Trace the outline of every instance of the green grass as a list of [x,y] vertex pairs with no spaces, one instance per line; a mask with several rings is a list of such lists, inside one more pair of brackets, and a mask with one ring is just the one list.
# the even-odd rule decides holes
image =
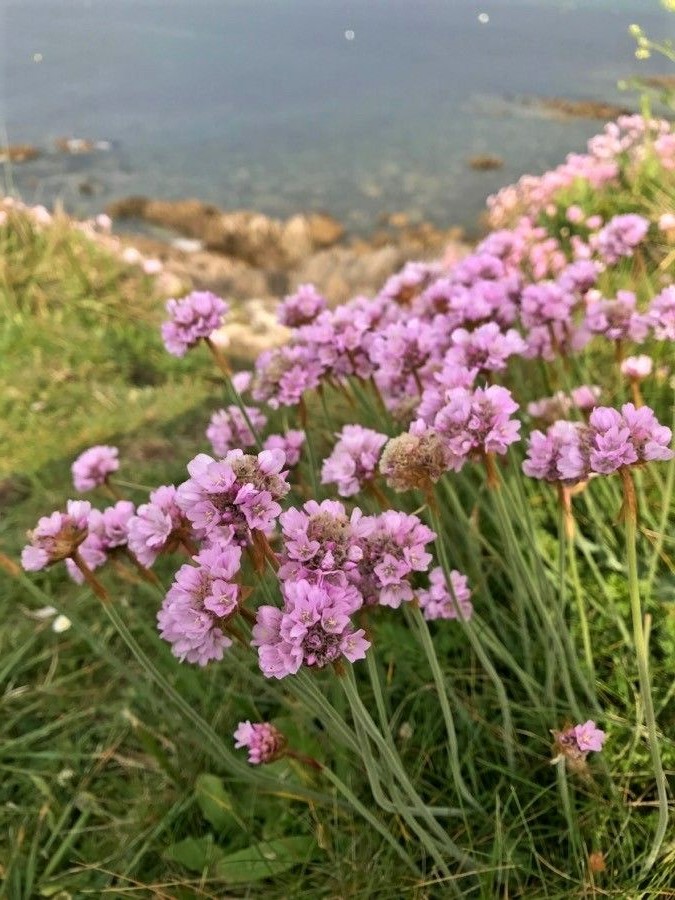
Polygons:
[[[518,744],[516,775],[507,773],[499,698],[458,628],[433,628],[434,641],[452,699],[462,772],[485,814],[468,812],[441,820],[448,835],[480,860],[476,872],[454,870],[446,881],[411,874],[392,848],[323,780],[285,760],[270,766],[280,786],[271,791],[232,776],[224,759],[137,662],[90,592],[69,582],[60,566],[27,578],[15,566],[26,528],[72,495],[69,468],[76,453],[95,442],[118,444],[129,496],[142,501],[145,486],[183,480],[185,461],[206,445],[203,432],[209,413],[222,403],[222,388],[205,352],[174,360],[162,350],[157,331],[163,306],[150,281],[123,266],[62,223],[42,232],[19,220],[12,229],[0,229],[0,444],[0,611],[4,626],[0,632],[0,896],[20,900],[36,897],[114,897],[427,898],[465,896],[486,898],[675,897],[675,847],[669,834],[664,855],[649,876],[641,875],[638,861],[649,843],[655,816],[652,778],[647,748],[634,726],[638,697],[633,653],[617,622],[630,622],[617,484],[599,478],[575,504],[583,543],[579,566],[596,655],[599,697],[610,739],[589,780],[569,778],[572,827],[568,825],[550,756],[550,728],[562,726],[570,707],[564,695],[544,690],[549,660],[533,661],[539,683],[528,691],[502,660],[496,668],[508,687]],[[373,815],[409,847],[416,845],[406,821],[375,809],[359,755],[336,746],[332,735],[300,701],[291,684],[282,696],[239,649],[205,671],[175,662],[153,625],[161,595],[126,572],[119,576],[104,574],[118,612],[155,667],[228,748],[238,720],[274,718],[300,751],[327,760]],[[416,787],[430,804],[457,805],[446,756],[446,737],[430,670],[414,636],[401,619],[381,609],[375,619],[378,668],[396,747]],[[470,573],[476,599],[493,631],[516,648],[519,630],[509,606],[516,591],[531,591],[518,567],[518,550],[503,543],[498,515],[477,471],[450,480],[469,519],[463,520],[443,499],[443,529],[454,565]],[[651,619],[652,678],[666,770],[675,771],[673,663],[675,656],[675,547],[668,531],[651,594],[647,577],[667,469],[641,476],[640,488],[647,500],[639,544],[643,594]],[[558,536],[553,492],[509,480],[518,544],[544,590],[557,579]],[[281,837],[312,839],[296,865],[266,881],[227,886],[212,860]],[[635,208],[635,197],[656,217],[662,196],[643,184],[637,192],[596,198],[606,212]],[[532,368],[512,373],[528,399],[551,389]],[[69,616],[73,628],[60,635],[34,613],[49,604]],[[663,421],[672,415],[672,390],[664,380],[649,397]],[[320,407],[311,411],[319,457],[328,448],[330,428]],[[610,360],[600,352],[585,359],[587,380],[605,380]],[[324,673],[315,678],[324,696],[346,712],[339,685]],[[568,570],[563,599],[576,647],[581,645]],[[326,393],[330,416],[355,415],[339,394]],[[358,666],[359,686],[374,716],[376,709],[364,666]],[[668,258],[668,247],[654,244],[647,258],[650,269]],[[594,852],[606,854],[606,871],[590,873],[587,858]],[[215,805],[203,797],[204,773],[214,774]],[[173,557],[157,567],[166,585],[179,561]],[[640,272],[627,267],[619,276],[647,288]],[[433,867],[418,846],[415,861],[425,873]]]

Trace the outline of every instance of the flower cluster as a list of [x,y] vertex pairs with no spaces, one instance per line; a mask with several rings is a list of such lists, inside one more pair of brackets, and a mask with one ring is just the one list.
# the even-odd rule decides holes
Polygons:
[[83,452],[74,462],[71,468],[74,486],[77,491],[85,492],[105,484],[109,476],[119,469],[118,449],[114,447],[105,445],[97,445]]
[[281,512],[278,502],[290,489],[284,472],[285,456],[282,450],[263,450],[256,456],[245,454],[239,448],[228,452],[224,459],[217,461],[205,454],[200,454],[188,464],[189,479],[180,485],[177,492],[177,504],[195,529],[202,530],[207,536],[214,533],[243,545],[248,541],[250,530],[266,531],[272,527]]
[[470,619],[473,613],[473,606],[471,602],[471,591],[468,585],[467,577],[456,570],[450,572],[451,586],[449,590],[445,575],[441,567],[436,567],[429,574],[430,588],[418,592],[418,600],[424,616],[429,621],[441,619]]
[[426,549],[426,545],[435,539],[435,533],[420,521],[417,516],[388,509],[379,515],[362,519],[361,525],[363,536],[360,541],[361,557],[358,567],[358,587],[365,604],[372,605],[376,604],[397,608],[404,602],[412,600],[414,595],[411,579],[414,572],[426,572],[432,560],[432,556]]
[[267,437],[263,444],[263,450],[274,451],[279,450],[283,452],[285,456],[285,464],[291,468],[297,465],[300,460],[302,454],[302,450],[307,436],[303,430],[295,430],[291,429],[282,434],[273,434]]
[[152,566],[159,555],[164,552],[169,552],[176,548],[182,539],[190,537],[189,525],[177,503],[175,486],[165,485],[159,487],[150,493],[149,502],[138,506],[135,515],[128,521],[128,544],[130,549],[141,563],[147,567]]
[[87,536],[91,504],[86,501],[78,501],[68,500],[65,514],[56,510],[51,515],[40,518],[35,529],[28,533],[29,544],[24,547],[21,558],[23,567],[26,571],[38,571],[53,563],[72,557]]
[[528,476],[553,482],[558,481],[572,483],[586,480],[591,474],[610,474],[624,467],[651,461],[671,459],[673,454],[670,448],[671,429],[659,423],[653,411],[645,406],[638,408],[632,402],[622,406],[621,411],[608,407],[596,407],[591,414],[587,425],[559,420],[545,432],[536,431],[531,434],[523,469]]
[[589,720],[584,723],[566,728],[562,731],[553,731],[554,740],[553,751],[554,757],[551,762],[556,763],[559,759],[564,759],[571,770],[580,773],[586,772],[586,760],[590,752],[601,752],[607,736],[605,732],[598,728],[593,720]]
[[326,300],[316,289],[312,284],[301,284],[294,294],[286,296],[279,306],[278,315],[280,323],[291,328],[296,328],[311,323],[326,307]]
[[282,756],[286,746],[286,740],[283,734],[271,723],[252,723],[248,720],[240,723],[234,733],[235,748],[239,749],[246,748],[248,752],[248,762],[252,765],[258,765],[272,762]]
[[207,339],[221,326],[223,317],[227,314],[229,308],[226,302],[214,294],[206,292],[192,292],[181,300],[171,299],[167,301],[166,308],[170,318],[163,323],[161,331],[165,346],[168,352],[176,356],[181,357],[202,339]]
[[260,668],[266,677],[280,679],[297,673],[302,666],[321,668],[339,662],[343,656],[351,663],[363,658],[370,645],[363,629],[354,629],[350,616],[361,607],[361,594],[352,586],[326,584],[320,585],[301,579],[283,582],[283,609],[265,605],[258,608],[256,624],[253,629],[252,645],[258,649]]
[[239,406],[231,405],[224,409],[217,410],[212,416],[206,431],[206,437],[210,442],[215,456],[225,456],[228,451],[237,448],[241,449],[255,446],[256,438],[250,426],[259,431],[265,427],[268,418],[255,407],[245,407],[248,418],[248,423]]
[[338,440],[331,454],[323,462],[321,478],[323,484],[336,484],[339,496],[348,497],[359,492],[366,482],[371,481],[376,473],[378,460],[383,447],[387,440],[385,435],[359,425],[346,425],[337,436]]
[[240,569],[241,549],[233,544],[218,544],[207,547],[194,557],[197,566],[185,564],[177,571],[173,584],[167,593],[157,617],[161,637],[171,644],[173,654],[180,659],[203,666],[211,661],[222,659],[223,653],[233,642],[226,633],[227,623],[238,611],[239,586],[232,581]]
[[357,565],[364,555],[359,543],[364,531],[362,512],[356,508],[348,517],[342,502],[326,500],[321,503],[312,500],[305,503],[302,510],[292,508],[281,514],[279,520],[284,541],[279,577],[285,580],[303,579],[312,583],[322,584],[326,581],[345,583],[355,580]]

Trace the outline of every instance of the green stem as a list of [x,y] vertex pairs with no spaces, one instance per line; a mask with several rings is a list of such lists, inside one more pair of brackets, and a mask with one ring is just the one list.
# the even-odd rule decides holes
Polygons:
[[656,782],[659,809],[657,827],[649,853],[645,862],[645,870],[650,870],[656,861],[667,830],[668,820],[668,801],[667,786],[659,749],[659,741],[651,691],[647,645],[645,635],[639,590],[636,544],[637,530],[637,515],[635,494],[631,474],[628,469],[621,469],[624,492],[625,538],[633,634],[639,678],[639,685],[650,751]]
[[[461,608],[456,602],[459,619],[475,654],[492,682],[496,693],[501,711],[504,735],[504,746],[508,765],[511,770],[515,770],[515,732],[512,720],[508,697],[503,683],[469,620],[462,615]],[[445,577],[447,587],[449,592],[453,593],[451,573],[452,569],[446,554],[441,520],[436,510],[430,504],[428,508],[433,529],[436,533],[436,545],[439,558]]]
[[448,751],[450,770],[458,793],[474,808],[480,810],[481,806],[470,792],[462,776],[455,725],[445,686],[445,681],[428,626],[419,607],[415,606],[409,611],[417,626],[421,642],[431,669],[445,724],[448,743]]
[[575,548],[573,539],[565,539],[564,530],[562,540],[566,544],[569,563],[569,568],[572,582],[582,635],[582,640],[586,665],[591,678],[591,684],[594,695],[596,693],[594,688],[596,680],[594,661],[590,631],[578,569]]

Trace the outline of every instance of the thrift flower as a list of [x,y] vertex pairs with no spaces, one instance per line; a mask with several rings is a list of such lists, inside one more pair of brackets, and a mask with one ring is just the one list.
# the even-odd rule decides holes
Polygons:
[[647,377],[652,373],[653,367],[653,361],[651,357],[647,355],[630,356],[624,360],[621,365],[621,371],[623,375],[631,379],[637,380],[641,380]]
[[566,728],[562,731],[553,731],[554,740],[552,764],[563,758],[571,770],[580,774],[587,774],[587,757],[590,752],[600,752],[606,739],[606,733],[597,727],[595,721],[589,720],[584,723]]
[[166,306],[169,318],[162,326],[161,331],[165,346],[169,353],[181,357],[201,339],[206,339],[221,326],[222,320],[229,308],[226,302],[211,292],[203,291],[195,291],[180,300],[172,299],[168,300]]
[[204,549],[193,558],[197,565],[184,565],[179,569],[157,616],[157,620],[161,637],[171,644],[172,652],[178,659],[203,666],[212,660],[221,660],[224,650],[233,644],[225,632],[226,623],[238,610],[239,586],[232,581],[240,569],[241,549],[234,545],[217,544]]
[[273,725],[269,723],[252,723],[248,721],[240,722],[234,733],[236,749],[246,748],[248,752],[248,762],[252,765],[258,765],[272,762],[282,756],[286,745],[286,740],[283,734]]
[[176,488],[172,486],[160,486],[150,494],[149,502],[138,507],[135,515],[128,521],[128,546],[143,566],[151,567],[160,553],[173,551],[178,545],[182,535],[189,536],[188,524],[176,501]]
[[361,597],[355,587],[329,584],[317,585],[304,580],[283,582],[282,589],[284,600],[283,610],[270,606],[259,607],[251,645],[258,649],[260,668],[266,677],[280,679],[298,672],[302,665],[319,668],[339,661],[343,656],[351,662],[363,659],[370,644],[362,629],[354,630],[349,617],[361,606]]
[[263,442],[263,450],[281,450],[285,454],[287,466],[294,467],[300,460],[302,452],[302,448],[306,439],[306,433],[302,430],[294,430],[290,429],[283,434],[275,434],[271,435]]
[[240,449],[228,451],[224,459],[217,461],[205,454],[200,454],[188,464],[189,479],[178,487],[177,504],[195,528],[202,530],[208,535],[217,529],[225,528],[236,543],[245,544],[249,538],[249,530],[267,531],[272,527],[282,509],[277,502],[290,490],[284,471],[285,456],[282,450],[263,450],[256,456],[244,454]]
[[410,579],[413,572],[427,571],[433,557],[425,548],[437,535],[415,516],[392,510],[388,510],[378,516],[366,517],[362,523],[366,532],[359,542],[363,554],[358,567],[359,580],[358,586],[365,603],[370,605],[377,604],[397,608],[404,602],[412,600],[414,595]]
[[605,261],[611,264],[615,264],[623,257],[629,257],[633,255],[634,250],[644,239],[649,229],[649,221],[643,217],[636,214],[615,215],[597,235],[597,247],[600,254]]
[[437,482],[448,467],[445,449],[441,436],[419,420],[411,426],[410,431],[389,440],[383,450],[380,462],[380,471],[386,478],[388,485],[398,492],[416,489],[429,491],[433,483]]
[[23,549],[21,559],[23,568],[27,571],[38,571],[54,563],[71,557],[86,538],[91,504],[85,501],[68,500],[66,513],[55,511],[49,516],[40,517],[36,527],[28,535],[30,543]]
[[[219,410],[213,414],[205,434],[212,446],[215,456],[225,456],[229,450],[237,448],[247,448],[255,445],[256,438],[238,406],[231,405],[224,409]],[[254,428],[259,431],[265,427],[267,419],[256,407],[246,407],[246,411],[250,421]]]
[[452,594],[448,589],[444,573],[441,568],[437,567],[429,572],[430,586],[428,590],[419,591],[417,596],[425,619],[430,621],[440,619],[454,619],[459,618],[470,619],[473,613],[473,607],[471,601],[471,592],[468,586],[467,577],[455,570],[451,570]]
[[323,462],[321,477],[322,484],[336,483],[338,492],[342,497],[348,497],[358,493],[364,483],[374,478],[380,453],[387,440],[387,436],[359,425],[346,425],[338,435],[338,440],[331,454]]
[[657,340],[668,341],[675,341],[675,286],[668,287],[652,300],[648,315],[651,326],[654,332],[654,336]]
[[278,317],[280,323],[294,329],[312,322],[327,306],[326,299],[320,294],[312,284],[301,284],[294,294],[286,296],[279,306]]
[[119,469],[118,449],[114,447],[105,445],[97,445],[83,452],[74,462],[71,469],[75,489],[81,492],[86,492],[106,483],[108,476]]

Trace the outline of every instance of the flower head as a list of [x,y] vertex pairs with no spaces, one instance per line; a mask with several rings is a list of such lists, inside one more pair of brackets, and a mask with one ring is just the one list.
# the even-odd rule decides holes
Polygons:
[[239,586],[232,582],[240,567],[241,549],[234,545],[215,544],[204,549],[193,558],[197,566],[186,564],[179,569],[157,616],[160,635],[171,644],[173,654],[180,659],[203,666],[213,660],[221,660],[224,650],[233,643],[224,631],[226,623],[238,611]]
[[605,261],[611,264],[615,264],[623,257],[631,257],[635,249],[644,239],[649,229],[650,222],[643,217],[636,214],[624,214],[613,217],[597,235],[597,247],[600,254]]
[[587,757],[590,752],[600,752],[607,737],[606,733],[597,727],[595,721],[589,720],[584,723],[566,728],[562,731],[553,731],[555,741],[553,746],[554,758],[551,762],[556,762],[561,758],[565,759],[570,768],[577,773],[587,773]]
[[223,317],[227,314],[229,308],[227,303],[219,297],[209,291],[195,291],[180,300],[172,299],[167,301],[166,308],[170,318],[162,324],[162,335],[166,349],[173,355],[181,357],[201,339],[209,338],[213,332],[221,326]]
[[621,363],[621,373],[625,376],[636,381],[645,379],[652,373],[653,367],[653,361],[651,357],[645,354],[641,355],[628,357]]
[[418,600],[424,616],[429,621],[440,619],[470,619],[473,613],[473,606],[471,602],[471,592],[468,586],[467,577],[455,570],[450,572],[452,591],[449,590],[443,570],[439,566],[429,572],[430,588],[418,592]]
[[71,468],[74,486],[77,491],[84,492],[95,488],[104,484],[110,474],[119,470],[118,449],[114,447],[105,445],[97,445],[83,452],[74,462]]
[[181,532],[188,531],[188,523],[176,501],[176,488],[171,485],[159,487],[150,494],[149,502],[138,507],[135,515],[128,522],[128,540],[129,548],[144,566],[152,566],[160,553],[170,551],[178,544]]
[[383,450],[380,462],[380,471],[386,478],[388,484],[397,492],[417,489],[428,491],[448,468],[446,454],[442,438],[432,428],[427,428],[423,422],[419,421],[411,426],[410,431],[389,440]]
[[[237,448],[244,449],[255,445],[256,439],[239,406],[231,405],[225,409],[221,409],[213,414],[206,432],[206,436],[211,443],[215,456],[225,456],[229,450]],[[245,407],[250,422],[257,431],[265,427],[267,419],[256,407]]]
[[273,725],[269,723],[252,723],[248,721],[240,722],[234,733],[235,745],[237,749],[246,748],[248,752],[248,762],[252,765],[258,765],[272,762],[282,756],[286,745],[286,740],[283,734]]
[[331,454],[323,462],[321,480],[323,484],[336,483],[339,495],[347,497],[357,494],[365,482],[375,477],[380,452],[387,441],[387,436],[359,425],[346,425],[338,435],[338,440]]
[[285,454],[286,460],[286,465],[290,467],[297,465],[300,460],[306,437],[305,431],[292,429],[280,434],[272,434],[263,442],[263,449],[269,451],[276,450],[280,450]]
[[280,323],[292,328],[296,328],[311,323],[326,307],[326,300],[316,289],[313,284],[300,284],[294,294],[286,296],[279,306],[278,315]]
[[392,510],[388,510],[378,516],[366,517],[362,523],[366,532],[360,541],[362,556],[358,566],[359,581],[358,586],[366,604],[377,604],[397,608],[404,602],[412,600],[414,595],[411,580],[412,573],[427,571],[433,557],[425,548],[437,536],[415,516]]
[[246,543],[251,529],[266,531],[271,528],[281,511],[278,501],[290,490],[284,471],[285,456],[282,450],[263,450],[255,457],[236,449],[228,452],[224,459],[217,461],[205,454],[200,454],[188,464],[189,479],[178,487],[176,502],[194,528],[203,530],[207,535],[219,529],[229,530],[231,539],[240,544]]
[[354,630],[350,617],[362,604],[361,596],[355,587],[325,583],[317,586],[303,579],[284,582],[282,586],[284,601],[283,610],[270,606],[259,606],[251,644],[258,649],[260,668],[265,676],[279,679],[296,673],[303,665],[318,668],[338,662],[343,656],[351,662],[364,658],[370,644],[362,629]]
[[68,500],[66,513],[55,511],[49,516],[40,517],[36,527],[28,535],[30,543],[24,547],[21,558],[23,567],[26,571],[38,571],[55,562],[72,557],[87,536],[88,522],[92,504],[85,501]]

